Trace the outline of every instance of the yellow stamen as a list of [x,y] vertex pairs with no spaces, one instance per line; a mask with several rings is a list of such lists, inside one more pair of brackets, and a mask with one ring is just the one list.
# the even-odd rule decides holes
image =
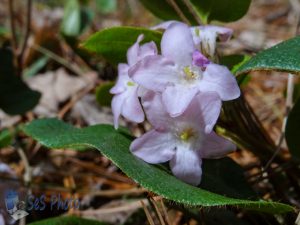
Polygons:
[[185,129],[182,133],[181,131],[180,138],[181,140],[186,142],[187,141],[193,136],[194,136],[194,132],[192,128],[189,128]]
[[127,84],[129,86],[135,86],[135,83],[130,81],[128,81]]
[[199,28],[195,28],[195,34],[198,38],[200,35],[200,29]]
[[191,70],[192,69],[188,66],[185,66],[183,70],[185,74],[185,78],[188,80],[195,80],[197,78],[197,74]]

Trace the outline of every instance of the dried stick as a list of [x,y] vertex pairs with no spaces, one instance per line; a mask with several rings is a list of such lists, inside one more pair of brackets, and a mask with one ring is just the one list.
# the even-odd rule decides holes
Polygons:
[[191,0],[183,0],[184,3],[187,7],[190,13],[191,13],[198,24],[203,24],[203,21],[201,21],[201,18],[194,6],[190,1]]
[[150,202],[151,201],[153,206],[154,206],[156,213],[159,219],[161,225],[166,225],[162,215],[154,199],[152,198],[150,198]]
[[143,201],[142,199],[140,202],[143,208],[147,218],[150,224],[151,225],[155,225],[155,224],[152,217],[151,216],[151,215],[147,207]]
[[190,25],[190,23],[186,16],[184,14],[179,7],[175,1],[176,0],[167,0],[167,1],[172,7],[176,12],[183,22],[184,22],[189,25]]
[[14,57],[15,64],[17,69],[17,75],[21,77],[23,70],[23,60],[25,51],[27,47],[28,39],[29,39],[30,31],[32,8],[32,0],[28,0],[27,3],[26,24],[25,33],[23,43],[20,49],[19,50],[16,31],[14,13],[14,2],[13,0],[9,0],[8,8],[9,10],[10,25],[11,29],[12,37],[11,44],[12,42],[12,49]]
[[23,69],[23,61],[25,50],[26,50],[29,37],[31,29],[31,24],[32,6],[32,0],[28,0],[27,3],[27,8],[26,23],[25,34],[22,46],[18,57],[20,70],[22,71]]
[[[16,59],[17,59],[18,54],[17,49],[18,49],[17,42],[17,38],[15,26],[14,13],[14,2],[13,0],[9,0],[8,8],[9,12],[10,27],[12,35],[11,44],[12,44],[12,48],[15,60]],[[18,63],[16,60],[16,64]]]

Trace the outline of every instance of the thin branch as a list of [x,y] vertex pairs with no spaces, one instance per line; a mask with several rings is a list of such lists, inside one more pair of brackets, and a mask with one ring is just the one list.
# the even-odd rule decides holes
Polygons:
[[154,206],[156,213],[159,219],[161,225],[166,225],[166,224],[160,211],[157,205],[157,204],[153,198],[150,198],[150,202],[151,201],[153,206]]
[[202,20],[201,22],[201,18],[200,15],[199,15],[197,10],[196,10],[194,5],[189,1],[191,0],[183,0],[184,3],[187,7],[189,11],[193,16],[196,21],[199,25],[204,23],[203,22]]
[[172,223],[170,221],[166,208],[164,204],[163,199],[160,199],[161,206],[164,214],[165,219],[168,225],[171,225]]
[[264,174],[270,166],[274,160],[281,150],[281,147],[283,143],[285,135],[285,132],[282,132],[280,137],[279,142],[274,153],[270,159],[266,164],[262,171],[263,171],[262,174]]
[[[26,186],[27,188],[28,186],[27,193],[28,195],[31,194],[31,186],[30,188],[32,181],[32,169],[29,163],[29,161],[23,149],[19,146],[18,142],[16,142],[15,146],[18,154],[20,158],[24,165],[24,169],[25,171],[23,177],[24,182]],[[26,225],[26,217],[20,218],[19,225]]]
[[32,0],[27,0],[27,8],[26,23],[25,34],[23,43],[18,57],[20,70],[21,72],[23,68],[23,59],[25,51],[26,50],[29,37],[31,29],[31,23],[32,5]]
[[147,219],[150,224],[151,225],[155,225],[155,224],[152,217],[151,216],[151,215],[148,209],[143,200],[140,201],[140,202],[143,208],[146,215]]
[[63,119],[63,118],[68,111],[82,98],[87,94],[94,89],[95,85],[96,84],[93,84],[89,86],[84,88],[77,93],[77,94],[73,96],[69,102],[58,112],[57,116],[59,119]]
[[175,1],[176,0],[167,0],[167,1],[172,7],[176,12],[183,22],[184,22],[189,25],[191,25],[189,21],[182,11],[181,10]]
[[32,175],[31,170],[32,170],[26,155],[24,152],[24,150],[19,147],[16,147],[17,153],[18,153],[20,157],[22,162],[23,162],[25,170],[23,180],[24,178],[25,185],[27,185],[31,183],[32,179]]
[[[14,9],[14,2],[13,0],[9,0],[8,3],[9,3],[8,6],[9,14],[10,26],[12,37],[11,41],[12,47],[13,52],[15,60],[17,60],[18,50],[17,42],[17,38],[15,26]],[[17,64],[17,61],[16,62]]]
[[33,45],[32,48],[41,53],[47,56],[57,62],[64,66],[68,69],[75,73],[76,74],[80,76],[84,76],[85,74],[80,68],[75,65],[74,65],[70,63],[66,60],[60,56],[41,46],[37,45]]

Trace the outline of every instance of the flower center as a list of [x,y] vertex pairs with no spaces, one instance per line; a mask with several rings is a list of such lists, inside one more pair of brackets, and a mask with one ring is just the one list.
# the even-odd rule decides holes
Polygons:
[[201,74],[200,72],[196,70],[196,68],[189,66],[185,66],[183,69],[184,75],[184,79],[188,81],[197,80],[195,79],[201,78]]
[[181,132],[179,136],[181,140],[185,142],[189,141],[190,138],[196,135],[195,134],[195,133],[193,129],[192,128],[188,128],[186,129],[185,129]]
[[198,37],[200,37],[200,30],[197,26],[195,29],[195,35]]
[[135,86],[135,83],[131,81],[128,81],[127,84],[127,86]]

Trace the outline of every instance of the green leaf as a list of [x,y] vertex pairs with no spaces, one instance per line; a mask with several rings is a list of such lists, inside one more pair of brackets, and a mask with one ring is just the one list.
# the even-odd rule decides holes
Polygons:
[[252,58],[238,69],[237,74],[242,74],[247,73],[251,71],[262,70],[267,70],[265,71],[273,70],[287,72],[295,74],[300,74],[300,36],[293,38],[283,42],[268,49],[262,51]]
[[104,225],[107,223],[103,223],[98,221],[87,219],[71,216],[67,216],[69,217],[56,217],[34,222],[27,225],[83,225],[81,224],[88,225]]
[[97,87],[96,92],[96,99],[99,105],[102,106],[106,106],[110,107],[113,95],[109,92],[112,87],[113,87],[115,83],[113,82],[106,82]]
[[96,3],[97,9],[102,13],[111,13],[115,11],[116,11],[117,7],[117,0],[97,0],[95,1]]
[[234,206],[257,211],[273,213],[284,213],[293,210],[293,207],[280,203],[268,202],[263,200],[257,201],[244,200],[231,198],[216,194],[210,192],[184,183],[176,178],[166,171],[161,169],[157,166],[148,164],[132,155],[129,150],[129,146],[131,142],[130,136],[123,131],[117,131],[110,125],[98,125],[80,129],[75,128],[63,122],[56,119],[42,119],[31,122],[23,128],[24,132],[38,141],[42,144],[50,148],[72,148],[73,146],[84,145],[98,149],[126,174],[142,186],[150,191],[162,196],[167,199],[192,206],[201,206],[205,207],[212,206]]
[[64,36],[75,37],[76,37],[82,34],[85,29],[90,25],[94,16],[93,12],[88,8],[84,6],[81,6],[79,0],[69,0],[68,2],[67,0],[65,7],[63,20],[61,26],[61,31]]
[[8,146],[11,145],[12,141],[13,141],[14,133],[12,130],[8,129],[2,129],[4,130],[0,131],[0,148],[3,148]]
[[0,26],[0,37],[3,36],[9,35],[10,31],[7,27],[3,26]]
[[154,41],[160,47],[160,42],[162,35],[160,32],[147,29],[143,28],[131,27],[115,27],[111,28],[105,29],[94,34],[87,39],[81,46],[91,52],[95,53],[102,56],[111,63],[116,64],[122,62],[126,62],[126,55],[128,48],[136,42],[137,38],[140,34],[144,34],[144,38],[143,42]]
[[211,21],[215,20],[223,22],[230,22],[238,20],[246,14],[249,8],[251,1],[252,0],[208,0],[204,1],[196,0],[191,0],[191,1],[197,9],[202,18],[202,20],[207,21]]
[[49,61],[49,57],[48,56],[44,56],[42,57],[37,60],[25,70],[24,69],[24,73],[23,77],[26,78],[35,76],[40,70],[46,66]]
[[[204,23],[214,20],[225,22],[231,22],[239,19],[246,14],[250,5],[251,0],[208,0],[204,1],[196,0],[191,0],[193,8]],[[181,20],[178,14],[174,9],[168,2],[167,0],[151,0],[153,1],[145,0],[140,0],[147,9],[151,11],[155,15],[164,20]],[[183,0],[175,0],[174,2],[176,3],[181,11],[190,22],[193,25],[197,25],[196,20],[190,12],[190,10],[186,5]]]
[[35,107],[39,100],[41,96],[39,92],[31,90],[20,78],[15,75],[13,63],[13,57],[11,51],[7,49],[0,49],[0,56],[1,60],[0,67],[0,108],[5,112],[12,115],[23,114]]
[[[146,0],[140,0],[141,3],[150,11],[156,16],[164,20],[176,20],[180,21],[181,19],[177,12],[174,9],[168,2],[167,0],[150,0],[152,1]],[[191,23],[191,24],[196,25],[197,23],[193,16],[182,0],[175,0],[176,3],[182,12],[185,16]]]
[[62,23],[61,28],[62,33],[67,36],[78,36],[80,33],[81,23],[81,19],[80,4],[78,0],[68,0],[66,3],[64,11],[64,15]]
[[286,126],[285,131],[286,129],[285,135],[287,143],[287,144],[292,155],[294,157],[300,160],[300,140],[299,136],[300,118],[300,100],[299,98],[293,108],[288,117]]
[[200,187],[207,190],[230,197],[248,199],[252,198],[257,198],[256,194],[251,188],[247,182],[244,176],[244,172],[242,168],[230,158],[227,157],[222,159],[216,160],[204,160],[203,165],[203,174],[202,181]]

